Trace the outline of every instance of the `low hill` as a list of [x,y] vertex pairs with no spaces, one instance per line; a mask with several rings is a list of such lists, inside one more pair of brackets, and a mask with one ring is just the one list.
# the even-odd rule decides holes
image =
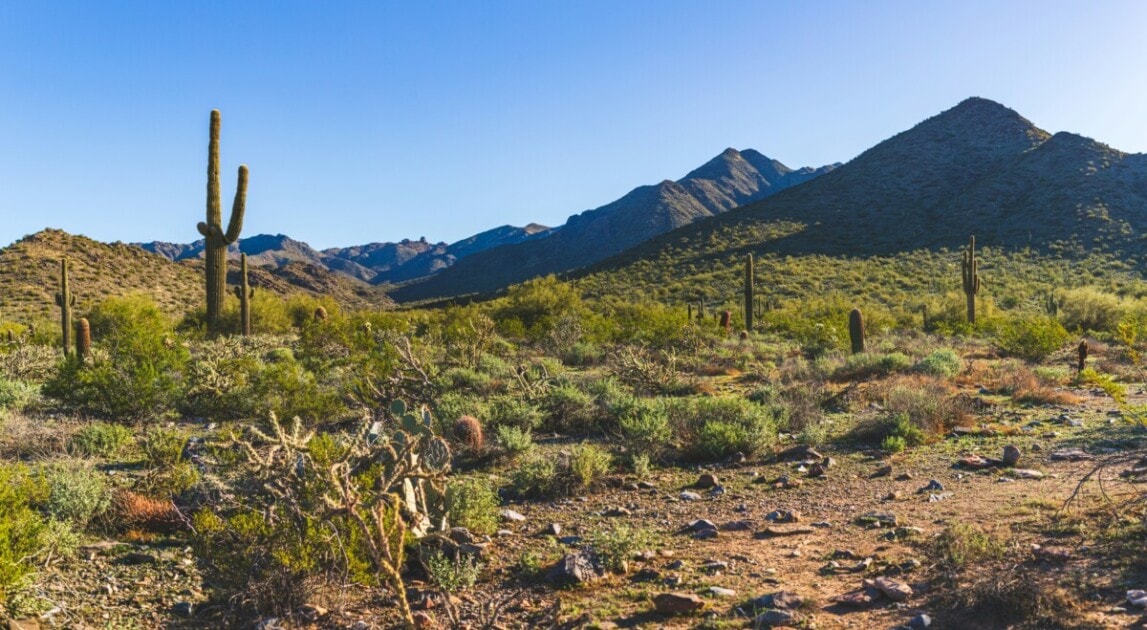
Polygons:
[[[53,297],[58,290],[60,257],[69,257],[71,288],[82,310],[107,297],[135,293],[146,293],[167,313],[179,315],[199,306],[204,302],[203,268],[200,260],[173,262],[163,257],[123,243],[108,244],[55,229],[47,229],[23,238],[0,251],[0,319],[26,322],[56,317],[57,308]],[[380,290],[372,286],[306,263],[291,262],[280,270],[256,267],[249,270],[250,283],[280,295],[297,293],[332,296],[341,303],[351,307],[389,307],[391,303]],[[229,273],[229,283],[237,280],[237,266]]]

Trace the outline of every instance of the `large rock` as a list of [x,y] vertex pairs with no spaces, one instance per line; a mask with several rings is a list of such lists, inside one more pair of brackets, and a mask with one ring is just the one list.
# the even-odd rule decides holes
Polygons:
[[546,581],[559,586],[589,583],[598,579],[604,575],[604,571],[598,559],[592,554],[582,551],[578,551],[567,554],[546,572]]
[[654,599],[655,610],[660,613],[673,615],[682,614],[686,614],[698,611],[704,608],[705,602],[699,596],[689,593],[672,592],[674,593],[664,593],[657,595]]
[[1015,445],[1006,445],[1003,450],[1002,462],[1004,466],[1013,467],[1017,465],[1021,456],[1020,450]]

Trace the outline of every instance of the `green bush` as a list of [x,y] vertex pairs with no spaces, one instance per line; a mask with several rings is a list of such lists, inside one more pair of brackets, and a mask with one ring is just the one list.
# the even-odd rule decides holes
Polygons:
[[506,395],[500,395],[488,400],[488,424],[493,427],[510,426],[526,430],[531,430],[541,427],[543,420],[542,412],[535,406],[514,396]]
[[576,446],[572,451],[569,460],[569,468],[575,488],[579,490],[589,489],[596,485],[602,478],[610,472],[612,464],[612,455],[602,447],[589,443]]
[[566,383],[551,388],[541,403],[547,419],[546,426],[556,431],[574,435],[586,435],[596,431],[597,409],[594,400],[591,396],[574,385]]
[[628,563],[637,553],[646,549],[652,540],[652,536],[647,530],[632,528],[624,524],[607,531],[598,531],[591,537],[590,546],[597,555],[604,568],[615,573],[628,573]]
[[471,478],[452,482],[447,486],[446,497],[446,507],[449,521],[452,526],[464,527],[476,534],[492,534],[497,530],[499,498],[490,480]]
[[452,559],[440,550],[434,550],[424,556],[423,563],[431,583],[444,593],[448,595],[466,590],[475,584],[481,572],[482,564],[475,559],[473,555],[458,552]]
[[537,498],[548,498],[554,496],[559,489],[558,468],[553,458],[536,454],[521,460],[511,474],[511,486],[515,493],[522,497]]
[[884,377],[895,373],[907,371],[911,364],[910,359],[902,353],[893,352],[888,354],[878,353],[863,353],[849,355],[844,364],[835,370],[832,375],[834,380],[855,380]]
[[47,549],[49,534],[47,523],[30,504],[30,499],[37,491],[32,487],[37,485],[30,477],[26,468],[21,465],[0,465],[0,606],[8,607],[14,597],[26,586],[39,558]]
[[117,420],[135,420],[169,412],[173,409],[180,394],[179,380],[189,357],[186,348],[172,338],[170,322],[149,299],[140,295],[118,298],[109,298],[97,305],[88,315],[94,339],[99,350],[90,361],[82,362],[73,357],[62,362],[54,375],[44,386],[44,394],[80,411]]
[[534,445],[531,432],[515,426],[511,426],[504,425],[496,428],[496,440],[507,457],[515,458],[533,451]]
[[618,421],[621,433],[627,446],[632,452],[655,458],[659,457],[668,446],[672,435],[669,417],[663,406],[652,402],[642,401],[632,408],[623,412]]
[[84,467],[71,467],[60,465],[52,465],[39,468],[37,474],[43,487],[41,508],[50,518],[70,523],[79,530],[85,528],[92,519],[103,514],[110,505],[110,492],[100,472]]
[[72,436],[69,443],[69,447],[72,452],[88,457],[112,458],[121,452],[134,439],[131,430],[121,425],[98,422],[94,422],[83,427]]
[[174,466],[183,461],[183,452],[188,440],[188,435],[181,430],[158,427],[153,427],[147,430],[139,442],[145,457],[145,465],[149,468],[156,469]]
[[996,343],[1005,354],[1021,358],[1031,362],[1041,361],[1060,348],[1069,338],[1068,333],[1058,321],[1048,316],[1017,317],[1003,322],[996,337]]
[[683,455],[692,460],[712,461],[726,458],[737,452],[749,455],[763,451],[775,442],[777,430],[785,421],[785,410],[781,405],[763,406],[742,398],[724,397],[706,397],[667,401],[667,408],[674,434],[684,446]]
[[7,409],[21,410],[34,401],[39,396],[39,388],[31,384],[17,380],[9,380],[0,376],[0,411]]
[[919,360],[914,367],[915,371],[926,375],[950,378],[956,376],[961,371],[961,361],[959,356],[955,351],[948,349],[940,349],[932,352]]

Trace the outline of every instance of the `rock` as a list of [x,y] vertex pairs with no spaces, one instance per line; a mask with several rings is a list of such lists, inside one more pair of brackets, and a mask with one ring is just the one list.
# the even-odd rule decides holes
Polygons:
[[703,498],[701,495],[695,492],[689,491],[684,491],[680,493],[679,498],[683,501],[699,501]]
[[943,491],[944,487],[941,482],[935,479],[931,479],[927,485],[917,490],[917,493],[920,494],[935,491]]
[[624,507],[617,506],[606,509],[603,513],[603,516],[610,517],[624,517],[632,515],[632,511]]
[[736,591],[731,589],[716,586],[712,586],[708,589],[710,594],[716,597],[729,598],[736,596]]
[[693,532],[698,532],[704,530],[718,530],[716,524],[709,520],[705,519],[697,519],[690,522],[685,528],[686,531]]
[[719,534],[718,530],[714,529],[703,529],[698,531],[693,534],[693,538],[697,540],[707,540],[717,538]]
[[566,536],[558,538],[558,542],[564,545],[571,546],[580,544],[582,541],[582,537],[578,536]]
[[879,590],[872,588],[862,588],[832,597],[830,601],[839,604],[856,608],[863,608],[872,604],[881,594]]
[[788,510],[775,510],[764,517],[768,521],[779,523],[790,523],[799,522],[800,518],[799,512]]
[[591,554],[583,551],[578,551],[567,554],[547,571],[546,580],[556,585],[569,585],[589,583],[602,577],[604,572],[597,558]]
[[1016,468],[1011,471],[1011,474],[1018,479],[1042,479],[1045,475],[1041,471],[1030,469],[1020,469]]
[[908,584],[885,577],[878,577],[872,584],[886,596],[896,602],[901,602],[905,601],[913,595],[913,590]]
[[1013,467],[1017,465],[1021,456],[1020,450],[1015,445],[1008,445],[1004,447],[1002,459],[1003,465],[1009,467]]
[[904,472],[899,475],[894,479],[897,481],[908,481],[914,479],[914,475],[910,472]]
[[117,559],[117,564],[128,565],[157,564],[158,560],[155,555],[138,552],[131,552],[126,554],[125,554]]
[[823,477],[826,473],[825,467],[819,463],[813,463],[809,468],[807,475],[810,478],[818,478]]
[[429,630],[438,627],[434,619],[429,613],[419,611],[421,612],[413,613],[412,618],[414,622],[414,625],[417,630]]
[[560,524],[556,523],[550,523],[544,531],[544,535],[556,536],[554,537],[560,536],[563,528]]
[[831,468],[835,466],[837,462],[833,457],[827,457],[820,463],[826,470]]
[[871,474],[871,478],[877,478],[882,477],[890,475],[893,471],[893,467],[890,465],[886,465],[879,468]]
[[779,609],[788,610],[795,610],[799,608],[803,605],[804,601],[803,597],[793,591],[787,591],[783,590],[777,592],[759,597],[751,602],[754,607],[759,608]]
[[191,617],[193,613],[193,606],[191,602],[183,601],[175,603],[172,607],[172,612],[177,616],[185,618]]
[[705,602],[696,595],[689,593],[674,592],[672,593],[664,593],[657,595],[654,599],[655,610],[659,613],[672,615],[692,613],[701,610],[705,607]]
[[924,630],[932,626],[932,618],[927,613],[920,613],[913,617],[907,624],[910,629],[915,630]]
[[976,455],[969,455],[958,460],[958,465],[968,469],[979,470],[998,466],[1001,462],[997,460]]
[[509,509],[505,509],[501,511],[500,515],[503,521],[512,522],[522,522],[527,520],[525,516],[515,510]]
[[824,457],[811,447],[807,445],[797,445],[783,451],[777,456],[779,461],[793,461],[816,460],[820,460]]
[[707,489],[712,488],[720,484],[719,480],[716,475],[709,473],[703,473],[692,486],[698,489]]
[[728,562],[715,560],[704,563],[700,566],[701,570],[707,573],[715,573],[725,571],[728,569]]
[[899,524],[896,514],[885,512],[870,511],[862,515],[856,519],[858,524],[874,527],[895,527]]
[[1126,597],[1128,604],[1135,608],[1143,609],[1147,607],[1147,591],[1141,590],[1127,590]]
[[728,463],[735,465],[739,465],[744,463],[747,459],[745,454],[739,451],[732,454],[728,459]]
[[495,535],[501,537],[511,536],[515,533],[511,530],[507,529],[498,529],[495,533]]
[[951,492],[944,492],[936,494],[930,494],[928,498],[928,502],[938,502],[952,497],[955,494]]
[[754,528],[756,524],[754,521],[748,520],[735,520],[724,524],[719,528],[723,531],[748,531]]
[[647,481],[641,481],[637,483],[637,484],[640,489],[649,490],[655,490],[657,486]]
[[682,569],[685,565],[684,561],[677,559],[665,566],[666,570],[678,570]]
[[708,493],[710,497],[715,497],[723,495],[726,491],[723,485],[718,485],[710,489]]
[[754,628],[767,628],[792,626],[796,624],[800,621],[799,615],[795,612],[790,610],[774,609],[776,610],[768,610],[756,617],[754,623]]
[[475,544],[475,539],[472,533],[465,527],[452,527],[448,533],[448,537],[454,542],[460,544]]
[[814,533],[816,529],[809,526],[776,525],[774,526],[769,526],[759,531],[755,535],[756,538],[762,538],[781,537],[799,535]]
[[1073,462],[1094,460],[1094,456],[1079,449],[1071,449],[1052,452],[1049,457],[1051,461],[1066,461]]

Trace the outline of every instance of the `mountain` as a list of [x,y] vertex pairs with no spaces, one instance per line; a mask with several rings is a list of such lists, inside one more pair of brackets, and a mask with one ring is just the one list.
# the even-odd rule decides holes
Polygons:
[[[169,314],[181,315],[204,302],[203,263],[195,258],[173,262],[160,255],[123,243],[104,243],[55,229],[46,229],[21,239],[0,251],[0,318],[21,321],[51,318],[57,313],[54,299],[59,277],[59,259],[65,256],[70,259],[70,284],[82,309],[107,297],[144,292]],[[278,268],[250,267],[249,280],[253,286],[284,296],[295,293],[332,296],[338,302],[352,308],[389,307],[392,303],[379,288],[307,262],[291,261]],[[238,279],[238,266],[233,264],[227,281],[233,285]]]
[[[396,283],[439,272],[461,259],[489,248],[521,242],[551,232],[550,228],[535,223],[520,228],[507,225],[489,230],[452,244],[427,242],[425,238],[415,241],[408,239],[395,243],[377,243],[318,251],[306,244],[283,235],[261,234],[241,239],[229,248],[229,257],[237,260],[240,252],[247,253],[250,265],[279,268],[292,263],[301,263],[345,275],[361,281],[375,284]],[[204,241],[200,239],[186,245],[157,241],[135,244],[141,248],[174,261],[203,258]]]
[[570,271],[600,261],[659,235],[750,202],[768,197],[833,171],[837,165],[795,170],[752,149],[741,151],[730,148],[679,180],[639,187],[612,203],[572,216],[558,229],[527,241],[494,247],[475,254],[424,280],[398,288],[390,294],[400,302],[471,293],[486,293],[526,279],[550,273]]
[[[894,267],[898,256],[913,252],[938,252],[966,245],[969,235],[975,235],[978,247],[1030,258],[1042,257],[1076,261],[1095,256],[1125,260],[1132,268],[1147,255],[1147,241],[1140,237],[1147,225],[1147,155],[1124,153],[1091,139],[1069,133],[1049,134],[1007,107],[983,98],[971,98],[869,149],[846,164],[806,184],[661,236],[580,273],[595,290],[650,292],[672,285],[695,291],[705,285],[720,286],[728,298],[745,253],[754,253],[765,268],[788,256],[833,266],[842,278],[822,276],[805,287],[864,286],[852,263],[879,259]],[[792,279],[787,277],[771,277],[771,289]],[[869,294],[882,292],[881,286],[867,286]]]

